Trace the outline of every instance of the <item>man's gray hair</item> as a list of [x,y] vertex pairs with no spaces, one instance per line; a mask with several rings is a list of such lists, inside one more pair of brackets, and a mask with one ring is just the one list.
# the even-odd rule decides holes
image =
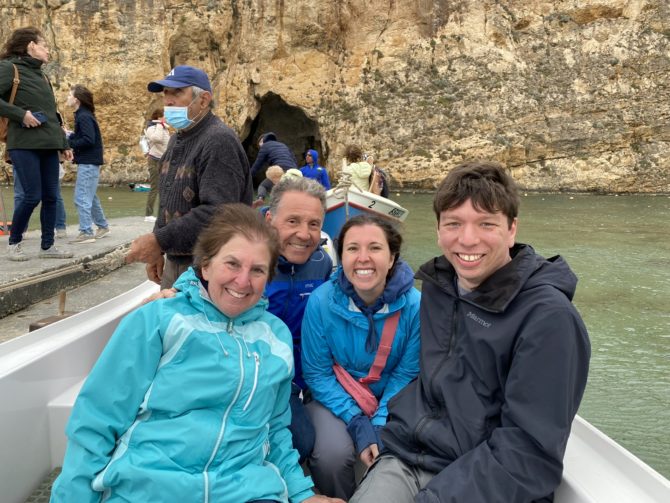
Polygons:
[[[196,86],[190,86],[192,90],[192,97],[194,101],[197,97],[198,97],[205,92],[209,92],[211,95],[212,93]],[[214,101],[213,96],[209,104],[209,108],[212,109],[214,108]]]
[[273,215],[276,214],[279,205],[284,194],[291,191],[298,192],[302,192],[319,200],[324,212],[326,211],[326,192],[324,187],[317,181],[313,179],[302,177],[285,177],[276,184],[273,188],[270,195],[270,203],[268,211]]

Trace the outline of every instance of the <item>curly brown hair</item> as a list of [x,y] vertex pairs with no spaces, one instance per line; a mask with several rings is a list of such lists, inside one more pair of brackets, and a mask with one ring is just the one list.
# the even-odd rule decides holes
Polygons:
[[2,53],[0,53],[0,59],[4,60],[14,56],[27,56],[27,48],[30,42],[34,42],[37,43],[40,39],[44,40],[44,37],[42,33],[38,28],[32,27],[23,27],[13,31],[5,43]]
[[362,148],[358,145],[348,145],[345,151],[345,156],[346,160],[350,163],[357,162],[362,160],[363,152]]

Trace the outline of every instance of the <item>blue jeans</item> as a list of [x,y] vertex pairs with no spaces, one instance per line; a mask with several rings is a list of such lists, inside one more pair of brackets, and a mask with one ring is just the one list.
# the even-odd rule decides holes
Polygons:
[[[56,211],[55,229],[66,229],[66,213],[64,203],[61,194],[60,181],[58,187],[58,191]],[[24,191],[19,178],[15,175],[14,180],[14,208],[18,207],[19,203],[23,201],[25,192]],[[28,223],[27,223],[23,233],[27,232]]]
[[88,164],[78,164],[77,175],[74,196],[74,203],[78,211],[79,217],[79,231],[88,234],[93,234],[92,224],[100,228],[107,228],[109,225],[104,215],[99,199],[96,194],[99,176],[99,166]]
[[293,439],[293,445],[299,454],[299,462],[301,463],[310,456],[314,447],[315,439],[315,432],[314,427],[299,395],[301,390],[295,383],[292,383],[292,390],[289,402],[291,410],[291,422],[289,426]]
[[10,149],[9,153],[14,169],[15,185],[17,181],[23,196],[15,206],[12,221],[9,244],[16,244],[22,241],[23,235],[35,207],[41,202],[40,218],[41,228],[41,249],[48,249],[53,245],[59,182],[59,159],[57,150]]
[[66,229],[66,213],[65,209],[64,202],[61,195],[60,182],[58,188],[58,192],[56,212],[55,229]]

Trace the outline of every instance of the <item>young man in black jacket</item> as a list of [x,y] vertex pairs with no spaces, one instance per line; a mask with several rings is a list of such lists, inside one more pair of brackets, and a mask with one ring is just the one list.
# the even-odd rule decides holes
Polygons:
[[544,259],[529,246],[515,242],[519,201],[515,183],[499,164],[471,161],[453,169],[438,188],[434,201],[438,243],[444,254],[422,265],[416,277],[422,280],[420,375],[389,403],[388,422],[381,436],[386,448],[349,503],[417,503],[457,502],[470,503],[551,501],[562,475],[562,461],[572,422],[581,401],[586,383],[591,349],[586,329],[572,302],[577,279],[560,256]]

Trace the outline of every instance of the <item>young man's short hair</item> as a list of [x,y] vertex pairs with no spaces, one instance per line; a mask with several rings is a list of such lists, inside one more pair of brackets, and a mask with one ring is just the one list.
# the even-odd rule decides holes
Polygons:
[[488,161],[469,161],[461,164],[452,169],[438,187],[433,203],[433,207],[438,223],[442,212],[460,206],[469,199],[475,209],[492,213],[501,212],[506,216],[510,226],[518,214],[519,200],[517,186],[513,179],[500,164]]

